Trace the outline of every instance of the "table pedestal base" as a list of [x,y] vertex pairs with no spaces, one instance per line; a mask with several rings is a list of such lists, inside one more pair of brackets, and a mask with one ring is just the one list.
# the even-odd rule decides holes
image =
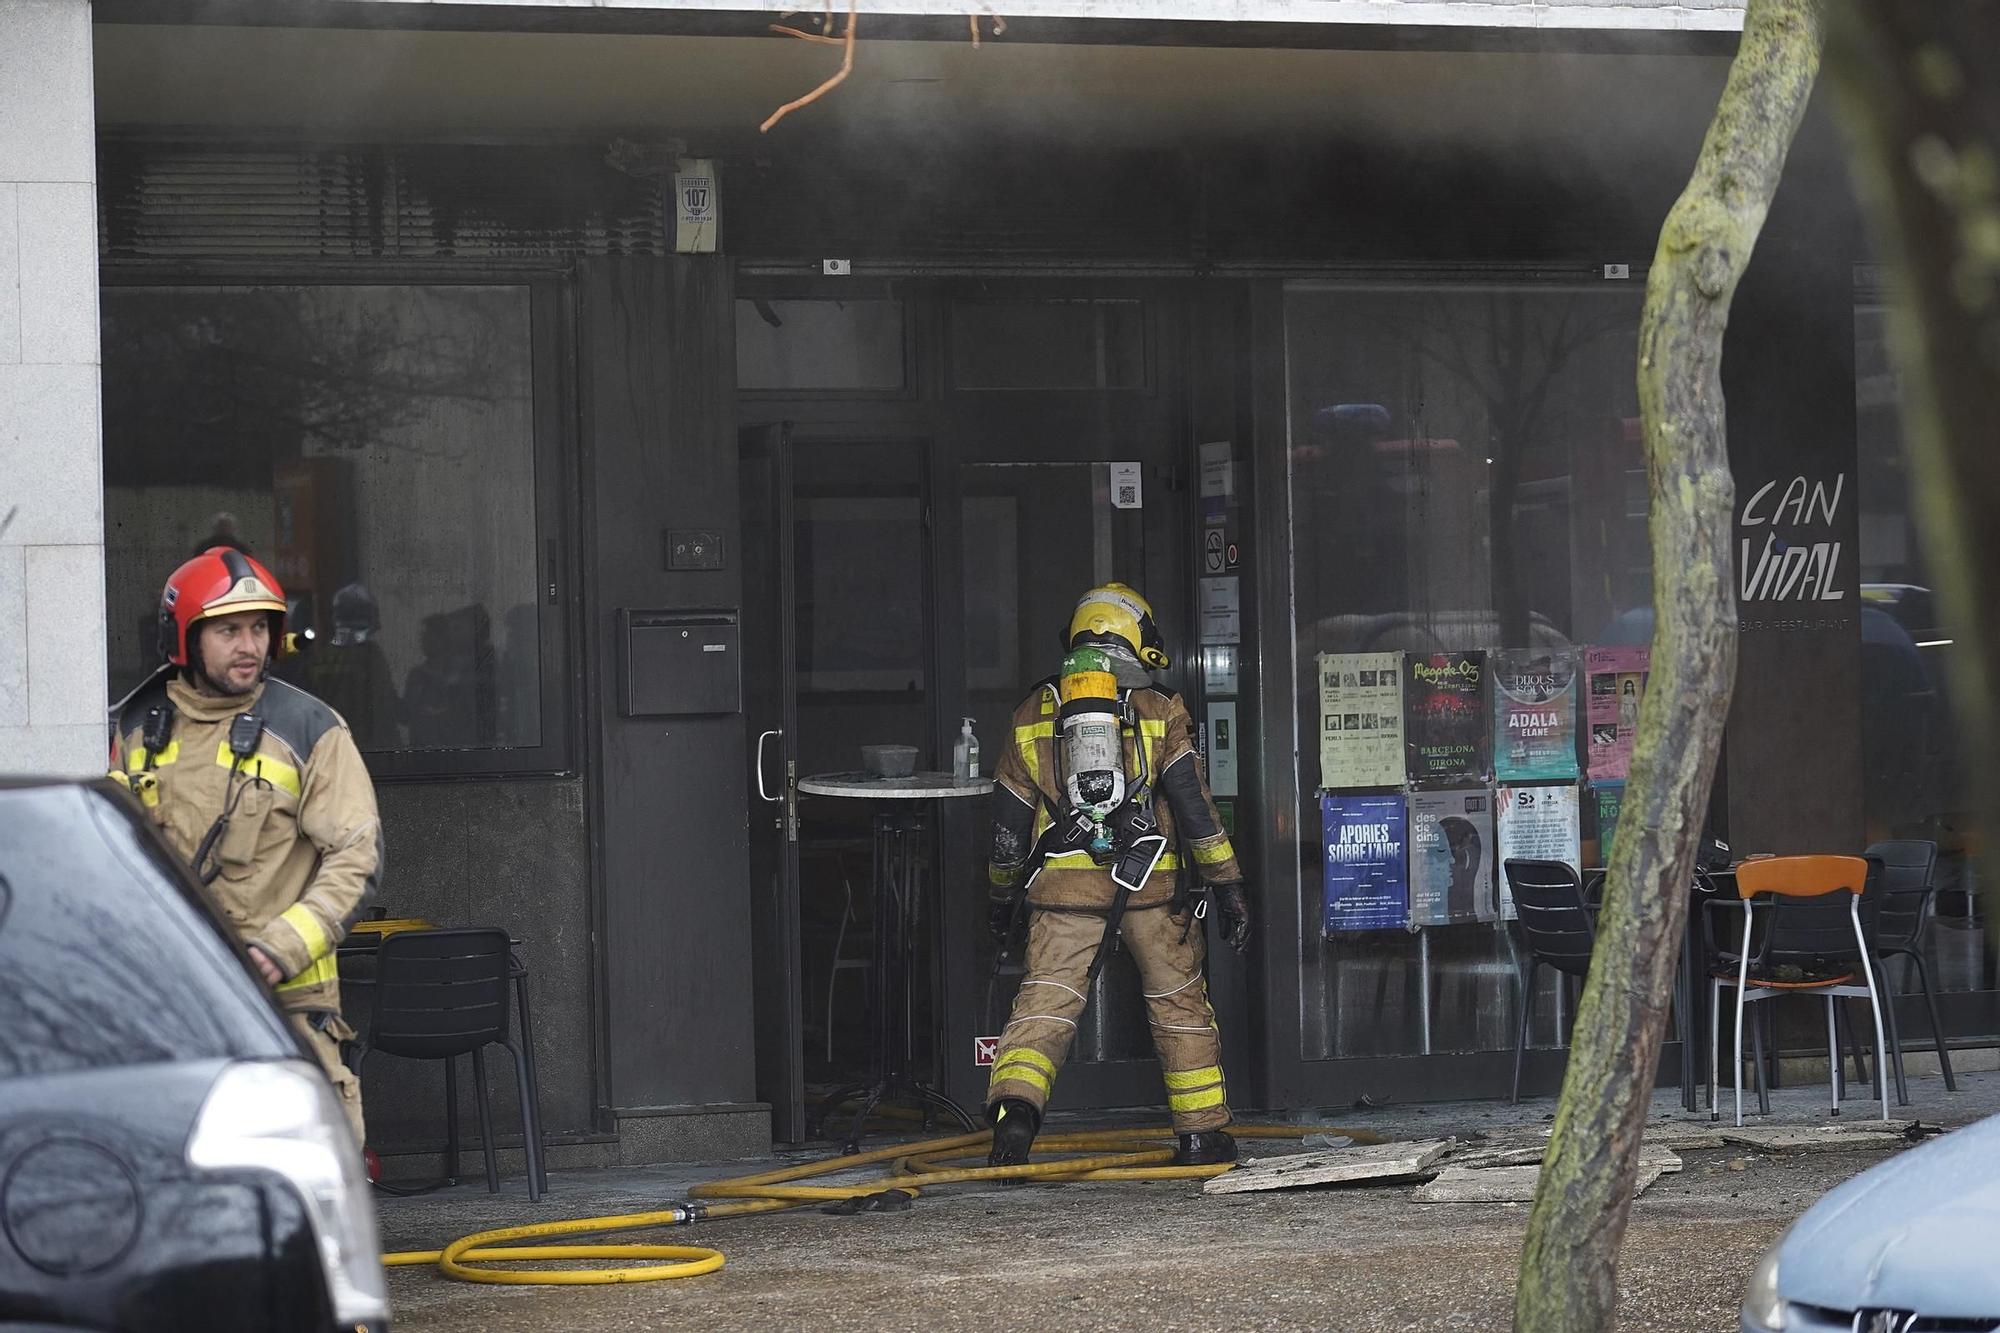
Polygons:
[[913,991],[918,927],[921,919],[923,846],[927,825],[920,808],[880,809],[873,818],[873,884],[875,893],[870,976],[870,1076],[867,1082],[844,1088],[822,1105],[821,1128],[847,1098],[859,1096],[863,1101],[850,1126],[843,1151],[856,1154],[867,1119],[879,1105],[905,1092],[922,1107],[926,1128],[937,1110],[947,1113],[968,1131],[978,1128],[968,1113],[942,1092],[916,1079],[910,1072],[917,1005]]

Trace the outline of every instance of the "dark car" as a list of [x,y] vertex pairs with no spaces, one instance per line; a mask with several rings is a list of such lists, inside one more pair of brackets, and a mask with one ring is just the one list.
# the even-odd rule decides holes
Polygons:
[[331,1087],[282,1018],[233,935],[128,797],[111,785],[0,781],[0,1333],[31,1329],[134,1333],[150,1330],[386,1330],[387,1304],[373,1209],[359,1154]]

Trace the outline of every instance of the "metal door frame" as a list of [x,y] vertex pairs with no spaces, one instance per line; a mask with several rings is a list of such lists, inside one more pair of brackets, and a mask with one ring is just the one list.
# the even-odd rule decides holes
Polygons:
[[[774,578],[776,598],[766,599],[772,588],[750,586],[752,537],[748,511],[755,492],[745,485],[743,647],[746,664],[766,656],[775,675],[776,717],[757,715],[770,701],[750,697],[753,667],[746,666],[745,722],[750,733],[750,855],[757,1033],[756,1063],[759,1098],[770,1103],[773,1138],[782,1142],[800,1142],[805,1135],[804,1070],[797,792],[796,594],[793,561],[793,428],[789,421],[739,426],[739,467],[748,470],[758,447],[769,449],[771,466],[766,513],[773,541]],[[759,824],[767,817],[775,822],[763,836],[777,844],[759,853]],[[761,604],[775,625],[758,630],[756,616]],[[775,771],[767,765],[767,742],[777,739]],[[764,1035],[774,1027],[780,1029],[779,1040],[769,1042]],[[775,866],[758,864],[775,851]]]

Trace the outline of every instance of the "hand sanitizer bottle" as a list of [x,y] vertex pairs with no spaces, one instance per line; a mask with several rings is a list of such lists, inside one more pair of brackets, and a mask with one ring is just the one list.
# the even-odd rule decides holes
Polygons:
[[975,780],[979,778],[980,754],[979,743],[973,731],[974,718],[964,717],[962,721],[961,735],[954,748],[954,776],[961,780]]

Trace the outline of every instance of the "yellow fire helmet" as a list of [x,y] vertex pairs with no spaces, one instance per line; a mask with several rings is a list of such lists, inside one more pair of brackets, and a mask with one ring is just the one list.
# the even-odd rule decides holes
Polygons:
[[1091,589],[1077,604],[1065,640],[1066,651],[1084,645],[1123,645],[1149,668],[1162,671],[1171,665],[1149,603],[1129,586],[1113,582]]

